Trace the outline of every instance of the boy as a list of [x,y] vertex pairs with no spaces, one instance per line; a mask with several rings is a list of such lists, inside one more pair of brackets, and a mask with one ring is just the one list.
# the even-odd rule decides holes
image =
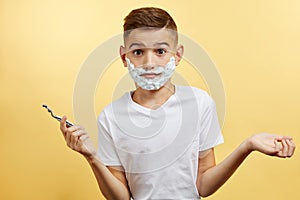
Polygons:
[[281,136],[265,133],[257,134],[247,139],[224,160],[219,164],[215,165],[214,147],[224,141],[219,126],[214,102],[207,93],[194,87],[173,85],[170,80],[175,68],[182,58],[184,50],[183,46],[178,44],[177,27],[171,16],[165,11],[160,8],[147,8],[134,9],[125,19],[124,28],[124,46],[120,46],[120,55],[136,85],[136,90],[125,94],[121,98],[104,108],[98,118],[99,136],[99,148],[97,153],[83,127],[78,126],[66,127],[66,116],[60,121],[60,128],[69,147],[85,156],[95,174],[100,190],[107,199],[197,199],[211,195],[226,182],[247,156],[253,151],[258,151],[268,155],[283,157],[291,157],[295,149],[295,145],[290,137]]

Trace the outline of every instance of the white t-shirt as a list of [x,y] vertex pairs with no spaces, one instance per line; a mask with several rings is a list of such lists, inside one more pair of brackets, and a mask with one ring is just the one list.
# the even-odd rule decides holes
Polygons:
[[133,92],[127,92],[119,99],[104,108],[98,118],[99,137],[98,146],[98,151],[99,159],[107,166],[122,166],[125,172],[129,187],[132,194],[132,198],[137,200],[144,199],[200,199],[196,186],[198,164],[199,154],[204,151],[224,142],[218,121],[215,104],[211,97],[204,91],[200,89],[188,86],[175,86],[175,93],[162,105],[156,109],[150,109],[142,106],[133,101],[131,96]]

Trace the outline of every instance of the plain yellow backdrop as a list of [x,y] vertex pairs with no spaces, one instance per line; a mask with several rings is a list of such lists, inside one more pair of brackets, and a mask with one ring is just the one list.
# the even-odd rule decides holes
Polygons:
[[[293,136],[295,142],[299,144],[300,80],[300,1],[292,0],[282,1],[278,0],[248,1],[231,0],[227,1],[170,1],[164,0],[147,2],[134,0],[118,1],[71,1],[63,0],[27,1],[1,0],[0,5],[0,110],[1,127],[0,152],[1,157],[0,184],[0,199],[57,200],[102,199],[96,181],[87,163],[82,157],[66,147],[58,125],[41,106],[45,102],[58,114],[66,114],[71,121],[76,122],[73,113],[73,90],[81,65],[90,53],[101,43],[122,32],[123,19],[132,9],[144,6],[156,6],[166,9],[174,18],[179,28],[179,32],[190,37],[204,48],[217,66],[223,81],[226,94],[226,116],[223,128],[225,143],[216,148],[217,162],[221,161],[246,138],[255,133],[262,132],[269,132]],[[218,191],[207,199],[214,200],[241,199],[245,200],[262,199],[279,199],[298,200],[300,196],[300,157],[296,150],[294,157],[290,159],[282,159],[265,156],[256,152],[250,155],[230,180]],[[112,99],[114,87],[119,76],[123,76],[127,71],[117,59],[111,66],[101,80],[95,93],[95,117]],[[191,85],[205,89],[205,82],[193,72],[185,61],[178,67],[177,72],[182,73]]]

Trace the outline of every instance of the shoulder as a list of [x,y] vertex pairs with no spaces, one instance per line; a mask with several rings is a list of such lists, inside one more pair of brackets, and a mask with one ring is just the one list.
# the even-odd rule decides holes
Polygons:
[[185,97],[190,99],[193,100],[197,101],[201,106],[208,106],[214,104],[214,100],[213,99],[208,93],[208,92],[202,89],[196,87],[190,86],[176,86],[178,90],[178,95],[182,96],[180,97]]
[[180,85],[176,85],[176,87],[179,93],[180,92],[189,92],[191,91],[195,93],[195,95],[202,96],[209,96],[207,92],[205,90],[192,86],[186,86]]

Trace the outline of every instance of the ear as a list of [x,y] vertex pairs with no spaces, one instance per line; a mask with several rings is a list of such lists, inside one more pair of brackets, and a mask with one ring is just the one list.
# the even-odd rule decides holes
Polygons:
[[125,47],[124,46],[120,46],[120,48],[119,53],[124,66],[125,67],[127,67],[127,64],[125,58],[126,54],[125,53]]
[[183,56],[184,50],[184,49],[183,45],[179,44],[177,47],[175,57],[175,62],[176,66],[178,66]]

